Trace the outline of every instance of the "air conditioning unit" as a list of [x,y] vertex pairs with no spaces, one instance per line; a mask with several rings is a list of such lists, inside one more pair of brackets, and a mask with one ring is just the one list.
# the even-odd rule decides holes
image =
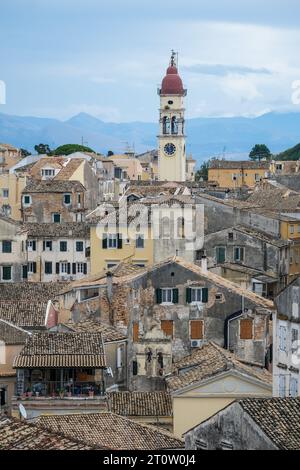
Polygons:
[[201,347],[202,341],[203,340],[191,340],[191,347],[193,348],[197,348]]

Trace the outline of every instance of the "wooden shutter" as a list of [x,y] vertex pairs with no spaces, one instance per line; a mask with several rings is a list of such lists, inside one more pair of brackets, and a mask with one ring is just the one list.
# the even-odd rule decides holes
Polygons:
[[87,272],[87,263],[84,263],[84,273],[86,276]]
[[36,273],[37,271],[37,267],[36,262],[34,262],[32,263],[33,269],[33,273]]
[[103,234],[102,243],[102,247],[103,249],[107,249],[107,241],[108,243],[107,238],[107,234]]
[[240,339],[245,340],[254,338],[253,337],[253,320],[249,319],[241,319],[240,322]]
[[139,340],[139,323],[137,322],[133,322],[133,333],[132,331],[133,337],[133,342],[138,342]]
[[203,339],[203,321],[201,320],[192,320],[190,323],[190,332],[191,338],[192,340],[196,340]]
[[45,251],[46,247],[46,243],[44,239],[43,244],[43,251]]
[[186,290],[186,303],[189,304],[191,303],[191,290],[192,289],[188,288]]
[[207,303],[208,301],[208,288],[202,288],[202,301],[203,303]]
[[166,334],[164,335],[169,336],[173,338],[173,321],[171,320],[161,320],[161,330]]
[[177,288],[173,289],[173,302],[174,304],[178,304],[179,300],[179,292]]
[[72,263],[72,274],[76,275],[76,263]]
[[157,290],[156,288],[156,302],[157,304],[161,304],[162,302],[162,290],[158,288]]
[[71,263],[68,263],[67,266],[67,271],[69,275],[71,272]]
[[59,274],[60,270],[60,266],[59,263],[56,263],[56,274]]

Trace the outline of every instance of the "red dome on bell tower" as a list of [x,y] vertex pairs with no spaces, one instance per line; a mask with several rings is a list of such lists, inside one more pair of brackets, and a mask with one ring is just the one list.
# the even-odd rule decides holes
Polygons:
[[172,53],[169,67],[167,69],[166,74],[162,81],[161,89],[159,91],[159,95],[185,95],[187,91],[183,88],[183,84],[181,78],[178,73],[178,70],[176,64],[176,60],[174,50]]

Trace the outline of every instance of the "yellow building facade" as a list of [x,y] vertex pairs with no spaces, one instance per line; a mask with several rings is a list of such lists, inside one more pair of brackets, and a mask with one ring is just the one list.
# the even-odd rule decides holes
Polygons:
[[14,174],[4,173],[0,175],[0,210],[2,209],[3,213],[8,216],[15,220],[21,220],[21,198],[22,192],[26,185],[26,176],[17,176]]
[[267,162],[242,161],[238,162],[221,160],[211,160],[208,172],[208,181],[215,184],[220,187],[233,189],[243,187],[241,186],[253,187],[262,180],[268,176],[270,168],[270,164]]

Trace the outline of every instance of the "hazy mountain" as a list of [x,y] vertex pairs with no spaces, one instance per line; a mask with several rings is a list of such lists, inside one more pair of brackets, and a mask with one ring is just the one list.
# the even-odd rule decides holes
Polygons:
[[[32,150],[36,143],[48,143],[52,149],[65,143],[83,143],[96,150],[105,153],[110,149],[116,152],[124,151],[128,143],[131,147],[134,143],[136,152],[142,152],[156,147],[158,127],[156,123],[133,122],[127,123],[111,123],[102,121],[85,113],[81,113],[65,121],[54,119],[7,115],[0,113],[0,142],[4,142]],[[275,153],[282,151],[297,144],[300,140],[300,113],[269,113],[256,118],[245,118],[241,117],[227,118],[198,118],[188,120],[186,124],[187,140],[187,153],[192,152],[199,162],[207,157],[223,155],[235,158],[248,154],[253,145],[257,143],[265,143]]]

